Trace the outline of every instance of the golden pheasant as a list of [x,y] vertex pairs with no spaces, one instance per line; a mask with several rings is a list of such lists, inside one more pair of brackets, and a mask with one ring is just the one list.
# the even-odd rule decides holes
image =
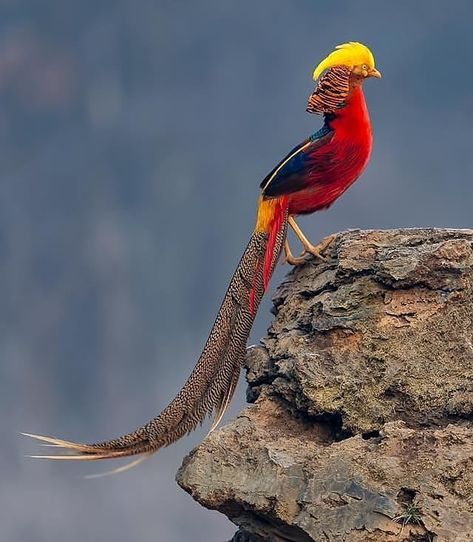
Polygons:
[[[41,456],[55,459],[90,460],[117,458],[141,454],[148,455],[174,442],[193,430],[209,416],[214,414],[212,429],[218,425],[233,395],[245,355],[247,341],[258,307],[283,248],[288,262],[295,264],[303,263],[305,254],[319,255],[324,246],[314,246],[306,238],[295,221],[294,216],[327,208],[359,177],[369,161],[372,145],[372,134],[370,120],[362,88],[363,81],[370,77],[381,77],[371,52],[365,45],[357,42],[350,42],[339,46],[318,65],[313,74],[317,84],[308,102],[307,112],[324,115],[324,126],[291,151],[262,181],[255,228],[231,281],[201,356],[187,381],[174,399],[160,414],[138,429],[115,439],[89,444],[82,444],[39,435],[27,435],[68,452],[64,454]],[[302,244],[303,252],[300,257],[293,257],[286,239],[288,225],[292,228]]]

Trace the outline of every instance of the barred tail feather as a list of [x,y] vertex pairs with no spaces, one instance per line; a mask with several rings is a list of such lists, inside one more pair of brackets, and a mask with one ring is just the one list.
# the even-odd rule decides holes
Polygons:
[[221,420],[231,400],[238,382],[241,366],[245,358],[247,340],[258,308],[283,247],[287,225],[287,199],[280,198],[276,200],[261,200],[256,228],[233,276],[203,351],[197,363],[187,381],[174,399],[158,416],[136,430],[112,440],[88,444],[77,443],[51,437],[29,434],[25,435],[41,441],[66,453],[38,456],[52,459],[93,460],[127,457],[142,454],[148,455],[175,442],[204,422],[207,417],[214,414],[213,430]]

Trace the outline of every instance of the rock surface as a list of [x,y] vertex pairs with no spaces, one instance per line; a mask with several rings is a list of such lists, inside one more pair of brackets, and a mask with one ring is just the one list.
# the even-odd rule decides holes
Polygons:
[[261,346],[250,350],[247,358],[248,400],[257,404],[243,411],[238,418],[210,436],[185,459],[177,481],[203,505],[221,511],[241,527],[233,542],[292,541],[473,541],[473,230],[420,229],[383,231],[352,231],[339,234],[327,252],[327,262],[312,261],[291,273],[278,290],[274,299],[275,320]]

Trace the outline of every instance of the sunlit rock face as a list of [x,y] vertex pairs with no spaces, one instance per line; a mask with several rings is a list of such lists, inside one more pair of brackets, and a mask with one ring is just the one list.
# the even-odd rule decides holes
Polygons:
[[326,261],[312,261],[291,273],[273,298],[275,318],[261,346],[250,349],[247,358],[248,400],[256,404],[243,411],[236,419],[214,433],[186,458],[178,474],[178,482],[205,506],[223,512],[242,529],[234,536],[234,542],[287,541],[395,541],[401,535],[407,540],[466,541],[473,531],[473,421],[473,316],[473,231],[467,230],[418,229],[383,231],[351,231],[338,235],[328,251]]

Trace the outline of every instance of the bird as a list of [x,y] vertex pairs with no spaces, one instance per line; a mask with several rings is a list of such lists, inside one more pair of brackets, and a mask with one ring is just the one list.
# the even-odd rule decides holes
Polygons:
[[[318,64],[313,73],[316,85],[307,102],[307,112],[323,116],[323,126],[290,151],[261,182],[257,210],[256,224],[247,246],[233,275],[203,350],[188,379],[172,401],[161,413],[134,431],[113,439],[87,444],[37,434],[23,433],[52,447],[55,453],[31,456],[59,460],[99,460],[135,456],[133,465],[164,447],[175,442],[213,416],[212,431],[218,426],[234,394],[246,352],[247,342],[259,305],[282,253],[289,264],[302,265],[308,255],[324,259],[323,253],[334,238],[329,238],[314,246],[296,223],[296,217],[329,208],[361,175],[370,160],[373,138],[370,118],[363,91],[363,84],[367,78],[382,78],[376,67],[373,54],[367,46],[359,42],[348,42],[339,45]],[[302,253],[296,257],[292,252],[286,236],[290,227],[302,244]]]

